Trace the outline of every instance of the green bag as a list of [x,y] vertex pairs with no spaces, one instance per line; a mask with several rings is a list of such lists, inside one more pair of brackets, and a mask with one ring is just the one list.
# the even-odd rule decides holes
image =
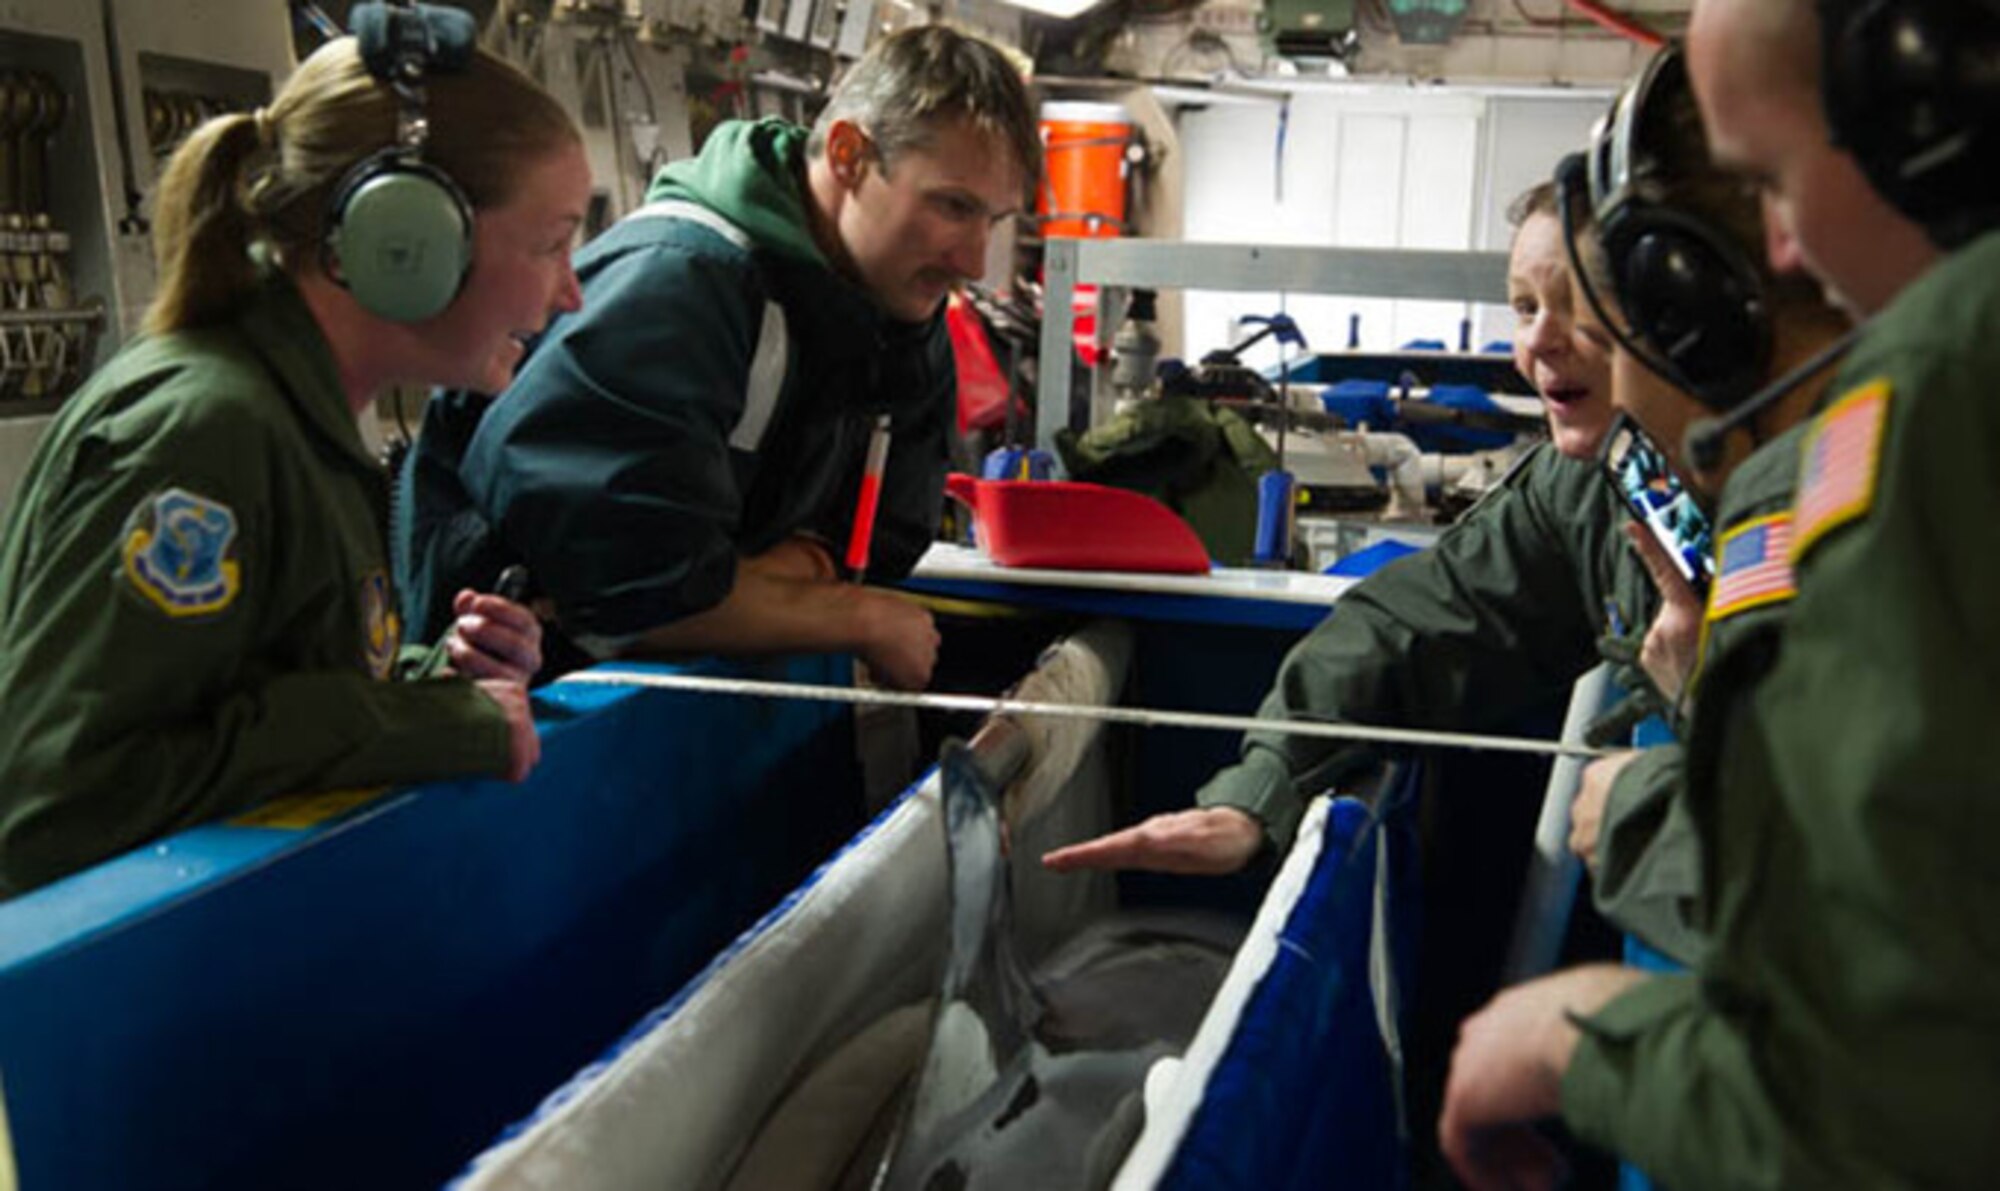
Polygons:
[[1054,441],[1070,478],[1133,490],[1160,500],[1189,523],[1214,559],[1229,566],[1249,563],[1254,549],[1258,477],[1278,467],[1276,454],[1249,423],[1233,412],[1193,397],[1171,396],[1140,402],[1109,421],[1081,434],[1064,429]]

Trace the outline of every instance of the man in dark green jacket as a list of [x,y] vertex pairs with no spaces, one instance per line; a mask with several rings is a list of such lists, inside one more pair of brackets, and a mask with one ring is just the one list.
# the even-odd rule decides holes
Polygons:
[[[1508,992],[1466,1025],[1443,1130],[1473,1186],[1542,1186],[1553,1173],[1525,1123],[1559,1108],[1579,1134],[1617,1149],[1673,1187],[1986,1187],[2000,1159],[1991,1106],[2000,1100],[2000,895],[1990,845],[2000,834],[2000,783],[1983,742],[2000,710],[2000,642],[1990,610],[2000,598],[2000,567],[1983,543],[2000,473],[2000,424],[1989,389],[2000,360],[2000,236],[1901,198],[1951,256],[1934,265],[1907,246],[1911,223],[1886,207],[1829,137],[1812,88],[1820,30],[1805,0],[1701,0],[1691,36],[1698,84],[1717,153],[1765,181],[1792,241],[1779,247],[1806,261],[1860,312],[1880,311],[1802,440],[1789,555],[1798,587],[1782,651],[1707,781],[1689,787],[1708,877],[1710,952],[1696,975],[1645,979],[1585,968]],[[2000,45],[2000,17],[1989,4],[1875,7],[1920,24],[1871,43],[1828,30],[1828,44],[1848,49],[1940,48],[1986,62]],[[1989,101],[1945,109],[1950,119],[1972,114],[1966,164],[1987,186],[1944,213],[1995,209],[1985,144],[1995,134]],[[1870,173],[1895,187],[1914,175],[1870,151]],[[1932,144],[1922,160],[1950,172],[1953,146]],[[1884,128],[1950,131],[1949,122],[1887,121]],[[1857,79],[1829,80],[1836,106]]]
[[938,641],[927,611],[890,593],[833,581],[853,523],[866,452],[878,421],[886,417],[890,442],[868,574],[897,579],[915,565],[938,524],[957,389],[941,308],[953,284],[983,274],[988,230],[1016,209],[1040,166],[1037,132],[1018,73],[996,49],[937,25],[889,37],[854,68],[811,132],[773,120],[720,126],[697,158],[665,167],[641,208],[588,246],[576,260],[585,302],[538,341],[501,400],[454,392],[434,401],[405,477],[397,568],[410,622],[427,630],[447,616],[450,592],[511,562],[525,562],[554,610],[551,664],[572,666],[593,658],[697,652],[854,651],[886,684],[913,689],[927,684]]

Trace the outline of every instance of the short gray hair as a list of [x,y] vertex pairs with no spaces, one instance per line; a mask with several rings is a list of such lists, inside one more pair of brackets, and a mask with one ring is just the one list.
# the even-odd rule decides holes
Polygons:
[[1018,68],[995,46],[982,39],[936,24],[906,29],[880,41],[850,70],[818,117],[808,141],[809,154],[821,153],[833,122],[844,119],[861,124],[880,151],[885,167],[906,149],[927,147],[940,124],[964,119],[984,133],[997,137],[1012,151],[1028,192],[1039,184],[1042,150],[1036,118]]

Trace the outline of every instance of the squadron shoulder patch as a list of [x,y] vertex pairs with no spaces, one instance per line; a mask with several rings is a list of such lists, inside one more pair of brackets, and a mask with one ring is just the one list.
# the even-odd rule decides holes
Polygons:
[[1849,392],[1816,418],[1803,441],[1795,530],[1790,557],[1794,565],[1827,533],[1868,513],[1875,497],[1879,475],[1880,454],[1893,386],[1882,378]]
[[380,681],[391,677],[401,643],[400,624],[386,573],[378,570],[371,573],[362,580],[361,597],[364,625],[364,655],[371,675]]
[[1793,535],[1793,515],[1789,512],[1753,519],[1727,531],[1718,542],[1717,572],[1710,594],[1707,619],[1712,623],[1744,611],[1795,597],[1796,588],[1790,552]]
[[237,518],[229,506],[177,487],[147,497],[132,511],[122,552],[124,578],[146,599],[171,617],[182,618],[215,613],[227,608],[238,595],[241,585],[240,565],[236,555]]

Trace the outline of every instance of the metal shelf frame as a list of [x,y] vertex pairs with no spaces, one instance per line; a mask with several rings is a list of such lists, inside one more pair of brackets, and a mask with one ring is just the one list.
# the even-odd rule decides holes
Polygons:
[[1053,239],[1046,242],[1044,253],[1044,309],[1039,350],[1036,446],[1054,451],[1054,437],[1068,422],[1073,293],[1079,284],[1121,287],[1339,294],[1360,297],[1505,303],[1507,255],[1488,252],[1362,249],[1206,243],[1136,239]]

